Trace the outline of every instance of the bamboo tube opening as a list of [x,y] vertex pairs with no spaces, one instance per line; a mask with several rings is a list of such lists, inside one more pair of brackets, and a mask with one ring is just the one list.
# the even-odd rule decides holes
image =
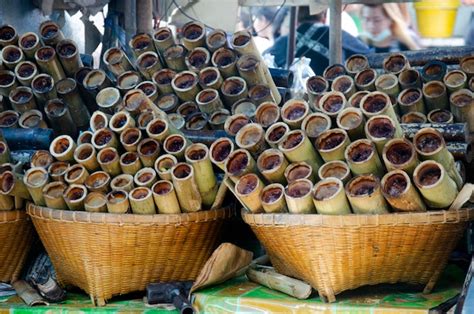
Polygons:
[[405,172],[394,172],[396,173],[388,174],[387,176],[382,184],[382,189],[385,194],[394,197],[398,197],[403,194],[407,192],[409,187],[409,182],[410,180],[408,176]]
[[2,25],[0,28],[0,41],[3,42],[10,42],[15,39],[18,35],[15,28],[13,26],[7,25]]
[[255,117],[257,107],[255,103],[253,101],[246,98],[242,98],[242,99],[237,100],[232,106],[231,110],[233,115],[238,114],[242,114],[252,119]]
[[303,131],[299,130],[295,130],[288,133],[287,134],[284,139],[281,143],[281,147],[285,150],[289,150],[294,149],[299,146],[304,142],[304,135]]
[[0,114],[0,128],[9,128],[13,127],[17,124],[19,119],[19,115],[16,111],[8,110],[1,113]]
[[460,87],[462,88],[463,86],[467,81],[467,74],[462,71],[458,70],[454,70],[449,72],[445,75],[443,80],[446,86],[453,88]]
[[213,101],[219,97],[218,93],[216,90],[212,89],[206,89],[199,92],[199,94],[197,96],[197,100],[198,102],[203,104],[207,104]]
[[374,138],[392,138],[395,134],[395,127],[392,122],[390,118],[383,116],[375,117],[369,119],[366,125],[367,130],[369,135]]
[[141,79],[137,72],[131,71],[126,71],[121,74],[117,79],[117,87],[122,90],[124,91],[128,91],[135,88],[141,81]]
[[321,166],[318,171],[318,175],[320,179],[326,179],[324,178],[334,177],[339,179],[344,182],[346,182],[351,176],[350,170],[347,164],[343,161],[338,160],[334,160],[326,163]]
[[156,175],[155,171],[151,168],[146,167],[141,169],[135,174],[134,181],[137,186],[146,186],[150,185],[150,188],[152,184],[156,179]]
[[159,195],[166,195],[172,192],[173,192],[174,188],[172,183],[166,180],[162,180],[155,183],[152,188],[152,192]]
[[341,145],[343,145],[347,138],[347,137],[346,133],[342,130],[333,129],[322,133],[318,138],[316,143],[318,148],[318,150],[325,152],[326,151],[330,151],[338,149]]
[[[208,67],[203,69],[202,69],[199,74],[199,80],[200,84],[204,87],[213,86],[219,82],[220,76],[218,69],[212,67]],[[218,88],[221,86],[215,86]]]
[[138,153],[134,152],[127,152],[120,156],[120,164],[123,165],[129,165],[134,163],[138,161],[139,159],[139,157]]
[[227,45],[227,35],[225,31],[219,29],[215,29],[207,36],[206,40],[206,44],[208,48],[212,51],[214,51],[218,49]]
[[185,147],[186,143],[186,141],[184,137],[176,134],[177,135],[172,135],[167,137],[165,140],[164,145],[163,145],[166,152],[171,153],[177,153],[183,151]]
[[63,182],[54,181],[56,182],[51,182],[45,185],[42,191],[44,196],[45,202],[47,207],[58,209],[66,209],[66,205],[64,202],[63,195],[66,189],[67,189],[67,185]]
[[275,204],[279,202],[283,199],[284,195],[284,189],[283,185],[276,183],[277,184],[272,184],[265,187],[261,193],[261,197],[262,205],[271,205]]
[[320,107],[325,113],[330,114],[335,117],[339,111],[340,112],[344,107],[346,102],[345,98],[343,94],[339,92],[335,92],[331,93],[328,93],[321,98],[320,101]]
[[143,34],[138,34],[134,36],[131,40],[131,45],[132,49],[136,51],[138,54],[136,55],[138,55],[142,52],[147,51],[148,48],[152,45],[152,41],[150,36],[147,34],[141,33]]
[[276,103],[272,102],[262,102],[258,107],[255,112],[256,122],[262,126],[263,128],[267,128],[274,124],[275,123],[280,119],[280,109]]
[[200,47],[195,47],[186,57],[186,61],[190,69],[194,69],[198,71],[204,68],[209,64],[210,60],[211,57],[209,52],[206,48]]
[[8,152],[8,147],[5,142],[1,141],[0,144],[0,154],[2,154],[6,152],[7,150]]
[[240,148],[251,149],[256,145],[264,140],[265,131],[263,129],[261,125],[255,123],[251,123],[246,125],[240,129],[236,136],[236,142]]
[[154,168],[157,173],[160,177],[160,178],[165,179],[163,178],[171,179],[171,170],[178,162],[175,156],[167,154],[165,154],[156,159],[155,163],[154,164]]
[[91,212],[105,212],[107,211],[106,206],[107,200],[106,196],[102,193],[98,192],[92,192],[87,195],[84,201],[84,206],[86,211]]
[[313,94],[320,94],[328,90],[329,88],[329,84],[327,80],[320,76],[313,76],[307,79],[306,86],[307,92]]
[[166,94],[161,96],[158,100],[157,105],[160,109],[169,114],[170,113],[177,110],[179,104],[179,100],[177,96],[174,94]]
[[423,74],[425,80],[428,81],[439,80],[443,78],[445,74],[446,70],[446,65],[443,63],[439,61],[433,60],[435,61],[430,61],[429,63],[425,64],[422,70],[422,76]]
[[368,68],[369,68],[369,64],[368,59],[364,56],[359,54],[355,54],[348,58],[345,63],[345,69],[346,67],[348,73],[355,74],[360,72]]
[[56,161],[51,164],[48,169],[48,172],[52,179],[56,181],[63,181],[64,176],[66,172],[69,167],[69,163],[68,162],[60,161]]
[[75,43],[71,40],[61,40],[57,45],[56,47],[58,54],[60,57],[69,59],[77,55],[78,53],[78,49]]
[[[160,148],[159,144],[156,140],[149,138],[142,140],[138,146],[137,151],[139,154],[146,157],[156,155],[159,153]],[[176,148],[177,144],[173,140],[173,145],[171,145],[172,148]],[[178,136],[173,136],[176,137]]]
[[286,102],[282,108],[281,111],[281,115],[284,120],[289,121],[286,123],[298,123],[298,121],[301,125],[302,120],[308,115],[310,111],[309,106],[305,101],[301,100],[291,100],[287,102]]
[[209,119],[209,123],[213,129],[223,129],[224,124],[228,117],[230,117],[230,112],[226,109],[221,109],[216,111],[211,115]]
[[225,95],[230,96],[237,96],[242,94],[246,92],[247,86],[246,81],[239,77],[230,77],[225,80],[221,88],[222,93]]
[[474,74],[474,57],[472,56],[467,56],[460,61],[460,68],[470,77],[472,77]]
[[[7,70],[3,70],[1,71],[0,72],[0,88],[6,88],[11,87],[14,85],[15,81],[15,73]],[[9,95],[4,95],[7,96]]]
[[407,59],[404,54],[397,53],[393,54],[386,58],[383,62],[383,67],[385,71],[389,73],[398,74],[410,66]]
[[327,178],[322,181],[316,184],[313,190],[313,198],[318,201],[327,201],[332,199],[336,197],[337,193],[344,188],[342,183],[343,182],[336,178]]
[[389,142],[384,148],[384,157],[391,163],[397,166],[397,168],[402,168],[402,166],[407,164],[416,157],[416,153],[414,148],[411,143],[403,139],[394,139]]
[[169,129],[168,123],[167,121],[160,118],[156,118],[151,121],[148,124],[146,129],[149,136],[155,138],[160,137],[160,135],[164,135],[167,134]]
[[48,182],[48,175],[47,171],[43,168],[39,167],[35,168],[30,168],[25,174],[25,179],[24,181],[28,188],[29,187],[33,188],[37,187],[40,187],[44,185]]
[[94,69],[87,73],[83,80],[83,84],[86,88],[90,90],[94,90],[99,88],[107,81],[107,77],[104,71],[103,71],[99,69]]
[[442,82],[438,81],[430,81],[423,86],[423,94],[425,94],[425,96],[431,97],[433,98],[442,96],[446,91],[446,87]]
[[433,129],[423,129],[416,133],[414,139],[413,137],[413,142],[418,152],[427,155],[433,155],[440,151],[445,145],[444,139],[440,133]]
[[[128,199],[128,195],[126,191],[120,190],[114,190],[107,194],[106,199],[107,203],[114,205],[122,204],[126,203]],[[128,209],[128,203],[127,205],[127,209]],[[125,213],[126,211],[126,210],[124,211]]]
[[[104,127],[96,131],[93,135],[92,139],[92,143],[96,149],[100,150],[101,149],[113,144],[115,138],[115,134],[109,129]],[[105,122],[105,126],[107,125]]]
[[21,80],[22,80],[27,82],[32,80],[34,76],[38,73],[37,66],[33,62],[27,61],[25,61],[18,64],[15,69],[15,74],[21,82]]
[[66,201],[66,202],[77,203],[78,203],[84,200],[87,195],[87,190],[85,186],[73,184],[68,187],[64,192],[63,196]]
[[188,71],[183,71],[185,72],[178,73],[173,79],[171,83],[174,89],[181,92],[185,92],[192,89],[193,87],[197,85],[198,81],[197,75],[195,73]]
[[110,65],[112,66],[118,64],[122,61],[125,56],[124,52],[119,48],[115,47],[111,47],[113,48],[110,48],[104,53],[103,60],[106,65]]
[[11,45],[4,47],[2,50],[2,56],[3,60],[6,65],[12,65],[17,63],[23,59],[24,59],[24,55],[22,50],[18,47],[16,46]]
[[154,119],[155,119],[155,115],[152,111],[148,110],[145,111],[144,111],[138,116],[137,120],[138,128],[141,130],[146,130],[146,128],[150,122]]
[[39,110],[33,109],[34,110],[29,110],[23,113],[20,118],[19,121],[19,126],[23,128],[46,128],[47,126],[44,120],[43,121],[43,116],[41,112]]
[[[12,106],[19,107],[21,107],[16,109],[16,111],[21,111],[17,109],[22,109],[24,108],[20,105],[26,105],[30,103],[33,99],[34,94],[33,96],[32,90],[28,87],[22,86],[20,86],[15,88],[10,92],[9,96],[10,102]],[[35,109],[32,107],[30,108],[26,108],[29,109]],[[34,107],[36,108],[36,104]]]
[[224,128],[227,134],[231,136],[235,136],[242,127],[250,123],[250,121],[248,117],[243,114],[239,114],[237,115],[233,115],[229,117],[226,121],[224,125]]
[[116,132],[120,132],[124,131],[127,126],[129,126],[133,125],[131,115],[126,112],[121,111],[113,115],[111,119],[110,120],[110,126],[112,130]]
[[31,162],[31,167],[41,167],[46,169],[53,163],[54,159],[53,157],[48,151],[44,150],[38,150],[32,155],[31,159],[30,164]]
[[[106,128],[108,124],[108,117],[103,112],[99,111],[95,111],[92,116],[90,120],[90,127],[92,131],[96,133],[97,132],[102,129]],[[104,134],[99,135],[101,136],[100,138],[104,137]]]
[[257,161],[257,166],[258,168],[261,173],[270,172],[275,169],[279,168],[283,163],[285,159],[284,155],[278,150],[276,149],[270,149],[265,151],[259,156],[259,157]]
[[289,131],[290,130],[287,124],[286,124],[282,122],[278,122],[280,123],[276,123],[269,127],[266,133],[265,138],[269,144],[271,144],[278,145],[278,144],[285,136]]
[[94,147],[90,144],[86,143],[79,145],[76,149],[74,153],[75,160],[79,163],[83,162],[94,156],[95,152],[95,151]]
[[362,163],[370,159],[376,152],[375,148],[374,147],[369,140],[361,140],[356,142],[355,142],[351,145],[350,145],[346,151],[346,159],[354,163]]
[[375,84],[375,81],[377,77],[377,72],[373,69],[368,68],[370,69],[365,69],[357,73],[355,77],[355,82],[358,87],[363,88],[367,88],[373,84]]
[[54,81],[52,77],[47,74],[38,74],[33,80],[31,85],[33,90],[41,94],[45,94],[53,90],[54,86]]
[[212,57],[212,63],[215,67],[222,68],[227,68],[231,66],[236,62],[237,58],[235,54],[232,50],[225,48],[218,48],[214,53]]
[[348,195],[352,197],[358,197],[369,196],[374,193],[376,189],[380,187],[379,179],[373,175],[362,175],[355,177],[348,182],[346,186],[346,190]]
[[170,38],[171,36],[172,38],[172,30],[167,27],[161,27],[154,33],[153,37],[155,41],[160,42],[164,42]]
[[363,116],[361,111],[355,108],[347,108],[340,112],[340,113],[337,117],[337,125],[341,128],[345,130],[352,130],[360,126],[363,122]]
[[250,99],[254,101],[259,104],[268,99],[272,97],[271,93],[271,89],[266,85],[259,84],[250,88],[248,95]]
[[174,77],[176,76],[176,72],[171,69],[166,68],[160,70],[153,75],[152,79],[154,83],[156,83],[159,88],[162,86],[166,85],[170,85]]
[[159,60],[158,56],[155,52],[151,51],[150,51],[143,53],[137,58],[136,62],[139,69],[147,70],[152,68],[159,64]]
[[410,88],[402,91],[399,95],[398,100],[401,105],[406,106],[410,105],[419,101],[422,99],[422,93],[420,89],[414,88]]
[[418,123],[420,124],[425,123],[427,122],[427,118],[425,114],[418,112],[408,112],[401,117],[401,122],[404,123]]
[[44,42],[49,41],[50,41],[59,36],[61,31],[59,27],[55,22],[51,21],[46,21],[40,24],[39,32]]
[[190,165],[183,163],[179,163],[181,164],[177,164],[173,169],[172,172],[175,178],[182,180],[183,180],[193,175],[193,169]]
[[225,172],[232,176],[238,176],[249,166],[251,161],[251,157],[249,152],[245,150],[238,150],[231,152],[227,158],[225,165]]
[[204,27],[201,23],[197,22],[189,22],[183,27],[182,34],[185,39],[191,42],[196,42],[198,41],[205,36],[205,31]]
[[323,77],[330,82],[331,82],[338,77],[346,74],[346,70],[343,64],[335,64],[330,66],[329,66],[325,69],[323,73]]
[[185,125],[187,130],[199,131],[200,130],[207,129],[208,117],[206,113],[202,112],[196,112],[189,117]]
[[0,176],[0,187],[2,194],[7,195],[12,192],[16,184],[16,179],[14,175],[11,171],[4,171]]
[[120,174],[111,180],[110,185],[111,189],[114,190],[120,190],[127,191],[127,192],[132,190],[134,186],[133,183],[133,176],[128,174]]
[[399,82],[402,87],[421,87],[420,77],[420,73],[415,69],[407,69],[400,72],[399,77]]
[[61,136],[55,138],[51,144],[50,153],[57,159],[62,156],[66,155],[71,151],[75,149],[75,147],[74,142],[70,136],[65,135],[61,135]]
[[88,176],[88,175],[87,171],[83,165],[79,164],[75,164],[68,168],[65,174],[65,179],[69,184],[76,183],[78,182],[75,182],[81,178],[81,177]]
[[[449,111],[445,109],[436,109],[431,111],[428,115],[428,121],[431,123],[452,123],[454,119],[453,114]],[[426,121],[424,122],[419,122],[421,123],[425,123]]]
[[364,97],[361,102],[361,109],[366,110],[364,111],[372,115],[376,115],[382,112],[389,106],[391,106],[391,104],[389,96],[383,93],[377,93],[372,93]]
[[119,156],[117,152],[114,148],[106,147],[108,148],[105,148],[100,151],[99,152],[97,157],[99,162],[103,164],[111,164],[114,162],[119,160]]
[[47,62],[55,58],[56,54],[56,52],[54,48],[49,46],[44,46],[46,47],[42,47],[36,51],[35,55],[35,59],[39,60],[40,61]]
[[344,94],[345,95],[351,92],[354,88],[354,81],[351,76],[346,75],[342,75],[333,80],[332,87],[331,87],[333,91],[338,91]]
[[199,108],[197,104],[192,101],[188,101],[180,105],[177,110],[177,113],[183,116],[185,120],[188,120],[190,116],[191,116],[196,113],[199,112]]
[[239,32],[234,34],[232,41],[232,45],[235,47],[244,47],[251,41],[251,37],[250,33],[243,31],[245,32]]
[[98,106],[103,109],[112,112],[116,106],[118,106],[121,101],[121,97],[120,93],[118,89],[114,87],[108,87],[101,90],[100,90],[96,97],[96,101]]
[[234,145],[232,141],[228,138],[220,138],[213,142],[210,147],[210,158],[213,163],[216,164],[224,163],[234,149]]
[[93,133],[90,131],[84,131],[86,132],[82,132],[78,137],[77,141],[78,145],[84,144],[87,143],[91,144],[92,142]]
[[136,88],[142,90],[147,97],[151,100],[154,101],[158,96],[158,89],[154,82],[147,81],[143,81],[136,86]]
[[293,198],[303,198],[307,196],[311,193],[312,185],[311,181],[310,181],[306,179],[299,179],[288,184],[288,185],[285,189],[285,194]]
[[413,178],[417,186],[422,187],[430,187],[436,185],[440,181],[441,181],[445,174],[443,168],[438,163],[431,161],[425,161],[416,168],[414,173]]
[[381,89],[386,90],[390,90],[396,88],[398,84],[398,79],[396,75],[392,74],[382,74],[376,79],[375,84],[375,85]]
[[241,177],[238,181],[235,187],[235,190],[238,195],[243,196],[248,195],[256,191],[260,183],[258,176],[252,173],[250,173]]
[[463,89],[453,93],[450,97],[450,103],[456,107],[461,108],[471,105],[473,102],[473,96],[472,92],[468,90]]
[[297,163],[293,163],[288,166],[285,170],[284,174],[287,181],[289,183],[299,179],[307,179],[311,180],[313,175],[313,170],[311,166],[305,162],[299,162]]
[[186,157],[193,161],[198,161],[202,160],[207,159],[208,155],[208,151],[207,147],[203,144],[196,144],[194,145],[189,147],[186,151]]
[[[178,60],[185,57],[187,50],[184,46],[180,45],[173,45],[169,47],[164,51],[164,56],[166,61],[168,64],[168,66],[172,65],[173,61]],[[178,67],[180,66],[176,66],[174,67]],[[172,69],[175,70],[175,68]]]

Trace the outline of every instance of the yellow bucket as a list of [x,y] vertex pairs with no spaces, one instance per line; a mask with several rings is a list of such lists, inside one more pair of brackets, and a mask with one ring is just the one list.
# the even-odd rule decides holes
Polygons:
[[418,29],[422,37],[435,38],[442,38],[451,37],[453,32],[457,14],[457,10],[460,5],[460,0],[423,0],[415,3],[414,6],[416,10]]

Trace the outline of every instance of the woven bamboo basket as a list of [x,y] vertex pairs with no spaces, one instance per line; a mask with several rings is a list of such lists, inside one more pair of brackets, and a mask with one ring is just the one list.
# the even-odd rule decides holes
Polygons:
[[183,214],[138,215],[126,214],[94,213],[75,211],[56,210],[29,204],[28,212],[57,272],[58,280],[63,286],[72,285],[80,288],[87,292],[96,305],[105,305],[105,301],[113,296],[138,291],[143,291],[148,283],[163,281],[182,281],[195,279],[202,267],[219,243],[220,234],[225,220],[233,216],[236,211],[232,208]]
[[13,282],[18,278],[25,263],[29,252],[34,240],[34,228],[28,216],[25,211],[17,210],[11,211],[0,211],[0,282]]
[[449,255],[466,229],[468,222],[474,218],[474,208],[451,211],[440,211],[417,213],[399,213],[379,215],[338,215],[256,214],[242,213],[244,221],[249,224],[265,248],[275,268],[282,273],[308,282],[325,301],[334,302],[338,293],[363,286],[385,283],[404,283],[425,285],[424,293],[431,291],[447,262]]

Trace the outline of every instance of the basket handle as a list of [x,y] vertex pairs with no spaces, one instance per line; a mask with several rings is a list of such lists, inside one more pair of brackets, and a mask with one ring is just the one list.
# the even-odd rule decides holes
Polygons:
[[450,210],[457,210],[461,209],[464,204],[472,198],[474,190],[474,184],[468,183],[466,183],[458,194],[457,196],[451,205],[449,209]]

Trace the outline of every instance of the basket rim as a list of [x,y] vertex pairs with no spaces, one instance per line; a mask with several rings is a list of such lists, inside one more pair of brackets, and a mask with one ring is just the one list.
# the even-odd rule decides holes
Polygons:
[[455,210],[444,210],[421,212],[413,212],[366,215],[355,214],[343,215],[300,214],[276,213],[277,214],[267,213],[251,214],[242,209],[241,214],[244,221],[251,226],[255,225],[274,226],[310,226],[333,227],[372,227],[382,225],[390,225],[394,226],[405,225],[424,225],[444,223],[456,223],[474,220],[474,207]]
[[67,223],[105,224],[132,225],[139,225],[143,226],[150,225],[165,225],[170,224],[177,225],[189,223],[195,223],[212,221],[229,218],[235,215],[235,209],[230,206],[225,207],[214,210],[209,210],[190,213],[172,214],[139,215],[135,214],[125,214],[101,213],[80,211],[60,210],[39,206],[29,203],[27,207],[27,212],[33,219],[52,220]]
[[25,210],[5,210],[7,211],[0,210],[0,224],[9,223],[15,222],[28,219],[28,215],[27,215]]

